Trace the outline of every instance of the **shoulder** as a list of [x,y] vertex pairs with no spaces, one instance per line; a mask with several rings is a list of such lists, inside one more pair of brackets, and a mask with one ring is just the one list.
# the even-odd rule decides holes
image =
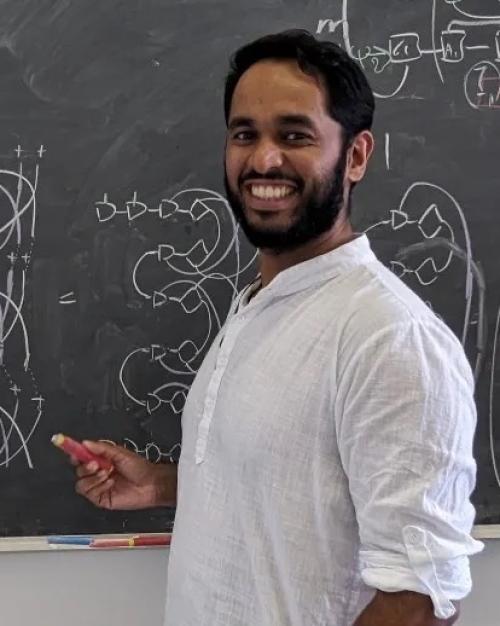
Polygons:
[[423,300],[380,262],[376,260],[358,268],[351,274],[349,287],[350,295],[346,303],[341,326],[340,352],[351,355],[361,350],[383,344],[392,344],[394,348],[410,355],[418,351],[432,349],[446,352],[449,357],[455,355],[462,361],[464,357],[462,347],[458,339],[448,326],[437,316]]
[[436,317],[427,304],[400,279],[396,276],[377,259],[360,267],[352,274],[350,288],[352,289],[347,308],[350,322],[361,322],[365,325],[372,326],[374,330],[395,322],[414,321],[427,321]]

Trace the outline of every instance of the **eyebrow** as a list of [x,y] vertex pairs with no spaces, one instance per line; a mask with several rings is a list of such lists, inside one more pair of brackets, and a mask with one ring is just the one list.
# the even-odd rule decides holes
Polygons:
[[288,114],[284,115],[278,117],[280,124],[285,125],[296,125],[305,127],[315,131],[316,127],[314,123],[308,116],[299,114]]
[[254,122],[251,118],[247,117],[243,117],[239,116],[241,117],[236,117],[232,119],[228,125],[228,130],[233,130],[238,127],[251,127],[256,126]]
[[[296,125],[305,127],[311,130],[315,130],[316,128],[315,124],[308,116],[300,114],[286,114],[278,116],[277,120],[280,125]],[[231,120],[228,126],[228,130],[232,131],[236,128],[241,127],[255,127],[255,122],[251,117],[238,116]]]

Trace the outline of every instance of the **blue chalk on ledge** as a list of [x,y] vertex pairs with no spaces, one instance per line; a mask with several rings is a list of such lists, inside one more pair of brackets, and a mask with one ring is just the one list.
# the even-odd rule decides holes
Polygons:
[[83,545],[89,546],[92,540],[92,537],[86,536],[81,536],[64,535],[60,536],[51,536],[47,537],[47,542],[50,544],[75,545]]

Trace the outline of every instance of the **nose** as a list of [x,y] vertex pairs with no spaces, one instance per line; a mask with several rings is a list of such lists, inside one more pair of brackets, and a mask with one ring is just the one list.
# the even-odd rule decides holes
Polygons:
[[283,155],[279,147],[274,142],[267,140],[261,140],[255,147],[251,157],[251,164],[252,169],[261,174],[266,174],[269,170],[282,167],[283,161]]

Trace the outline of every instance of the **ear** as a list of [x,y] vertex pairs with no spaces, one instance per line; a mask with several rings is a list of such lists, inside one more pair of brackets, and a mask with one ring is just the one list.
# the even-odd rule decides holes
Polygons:
[[357,135],[350,146],[346,170],[346,178],[352,183],[357,183],[364,177],[368,162],[373,152],[375,143],[373,135],[370,131],[366,130]]

